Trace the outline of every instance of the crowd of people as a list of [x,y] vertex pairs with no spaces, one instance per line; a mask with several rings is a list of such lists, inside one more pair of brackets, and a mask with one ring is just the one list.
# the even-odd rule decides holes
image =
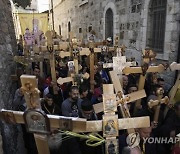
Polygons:
[[[44,76],[40,76],[40,69],[38,63],[34,64],[32,70],[32,75],[36,75],[38,82],[38,89],[40,90],[41,104],[41,108],[46,114],[66,116],[69,117],[75,117],[84,118],[88,120],[102,120],[103,113],[96,114],[92,106],[103,101],[102,97],[103,93],[102,85],[111,83],[109,74],[108,73],[110,69],[103,69],[103,62],[98,62],[94,69],[94,81],[91,81],[90,83],[90,79],[80,79],[81,83],[75,86],[71,83],[65,83],[61,85],[54,83],[51,79],[51,74],[44,74]],[[162,137],[173,138],[180,133],[180,102],[175,103],[174,107],[169,108],[168,112],[165,113],[166,105],[162,105],[160,110],[158,123],[154,123],[153,119],[155,112],[155,108],[149,108],[148,105],[149,100],[157,100],[157,89],[161,87],[164,89],[164,96],[167,96],[171,88],[166,88],[164,79],[154,73],[148,73],[145,84],[145,89],[147,97],[143,98],[141,102],[141,106],[135,111],[135,101],[128,104],[129,111],[132,117],[150,116],[151,125],[150,127],[137,129],[136,130],[139,134],[141,139],[151,137]],[[171,154],[177,145],[169,143],[167,144],[152,144],[144,143],[140,141],[140,149],[133,149],[129,148],[126,142],[126,138],[128,135],[126,130],[120,130],[119,133],[119,153],[122,154],[134,153],[155,154]],[[85,140],[80,139],[78,138],[72,137],[63,141],[55,148],[50,149],[53,154],[59,153],[64,154],[98,154],[105,153],[105,145],[103,144],[100,146],[95,147],[91,147],[87,146]],[[123,74],[123,85],[122,85],[124,94],[128,94],[133,92],[138,91],[139,74],[131,74],[127,76]],[[23,93],[20,87],[16,90],[14,98],[13,105],[14,110],[25,111],[27,108]],[[28,153],[37,153],[34,139],[32,134],[26,132],[24,125],[22,125],[25,145],[27,149]],[[68,67],[66,62],[63,63],[57,59],[56,68],[56,75],[57,79],[60,77],[64,77],[68,76]],[[85,63],[86,57],[85,55],[81,60],[82,69],[79,73],[90,73],[89,66]],[[94,91],[90,90],[90,86],[91,82],[93,82],[94,86]],[[59,94],[54,94],[53,87],[55,87]],[[119,109],[118,114],[119,118],[123,118]],[[52,135],[56,135],[57,133],[52,132]],[[102,135],[102,131],[98,133]],[[102,61],[103,57],[100,58]]]

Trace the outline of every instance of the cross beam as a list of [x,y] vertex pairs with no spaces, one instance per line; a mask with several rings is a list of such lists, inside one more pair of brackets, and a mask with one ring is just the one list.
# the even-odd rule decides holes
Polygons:
[[[111,137],[115,137],[109,131],[109,123],[111,127],[111,121],[117,120],[116,127],[117,130],[123,129],[138,128],[149,127],[150,125],[149,117],[129,118],[124,119],[104,118],[103,120],[91,121],[86,121],[85,119],[75,118],[71,118],[59,116],[47,115],[41,110],[41,108],[39,100],[39,92],[37,88],[37,84],[35,76],[22,75],[21,78],[22,85],[22,89],[24,94],[28,109],[24,112],[15,111],[7,110],[1,110],[0,113],[0,118],[5,121],[14,124],[18,123],[23,124],[25,123],[28,131],[34,132],[34,135],[37,147],[39,154],[50,154],[49,148],[48,146],[47,135],[41,135],[44,134],[44,130],[47,130],[47,133],[54,129],[68,130],[76,132],[90,132],[105,131],[104,133],[108,140],[106,143],[110,140],[114,140],[114,138],[109,137],[109,132]],[[105,94],[113,94],[113,90],[112,86],[104,85],[107,86],[104,90]],[[105,101],[104,104],[108,105]],[[136,123],[133,122],[136,121]],[[46,147],[43,146],[46,145]]]

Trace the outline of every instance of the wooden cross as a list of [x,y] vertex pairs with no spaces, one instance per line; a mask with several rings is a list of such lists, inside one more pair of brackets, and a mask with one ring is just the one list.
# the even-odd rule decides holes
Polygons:
[[148,63],[148,64],[155,59],[156,55],[155,51],[154,53],[153,50],[149,49],[145,49],[142,53],[143,63]]
[[119,38],[118,35],[115,39],[115,41],[114,50],[116,54],[117,55],[112,58],[113,59],[113,63],[105,63],[103,64],[103,68],[113,68],[113,70],[117,73],[119,78],[122,84],[122,72],[123,74],[122,70],[126,67],[131,66],[135,66],[133,62],[127,62],[126,60],[125,51],[126,47],[127,46],[123,45],[120,47],[118,47]]
[[101,48],[99,48],[95,47],[103,44],[103,42],[95,42],[97,43],[93,42],[96,40],[92,39],[90,41],[89,39],[88,48],[87,48],[90,52],[89,57],[90,71],[90,87],[92,92],[94,92],[94,74],[95,76],[94,71],[95,57],[95,53],[99,53],[101,52]]
[[51,74],[52,82],[56,84],[53,85],[53,88],[54,94],[58,94],[58,92],[56,88],[57,84],[56,74],[55,67],[55,53],[53,41],[53,38],[55,34],[53,31],[47,31],[45,34],[45,35],[47,38],[47,50],[50,54],[50,62]]
[[86,55],[87,57],[90,53],[89,49],[83,48],[82,49],[79,45],[80,43],[77,38],[72,38],[72,41],[70,43],[70,49],[69,47],[70,51],[69,52],[65,51],[61,51],[59,54],[59,55],[61,58],[68,57],[72,57],[73,59],[73,65],[75,68],[75,69],[74,73],[71,73],[71,76],[66,78],[58,78],[57,82],[60,84],[66,83],[69,82],[71,82],[72,80],[73,84],[77,84],[74,79],[79,76],[80,77],[87,79],[89,78],[89,74],[88,73],[82,74],[84,75],[79,75],[79,66],[78,62],[79,56]]
[[[123,94],[122,86],[121,85],[118,77],[116,73],[117,72],[112,71],[108,72],[110,73],[111,79],[115,89],[115,91],[117,95],[117,97],[118,97],[116,102],[118,106],[120,106],[121,111],[123,118],[129,118],[131,117],[127,106],[127,103],[129,103],[142,98],[145,97],[146,97],[145,91],[143,90],[126,95]],[[104,111],[102,110],[103,108],[103,104],[101,103],[97,103],[99,104],[95,104],[94,107],[95,112],[98,113]],[[128,133],[133,133],[134,131],[135,130],[132,129],[128,130]]]
[[[134,66],[133,62],[127,62],[126,60],[126,56],[121,56],[121,53],[124,53],[122,52],[125,48],[125,45],[124,47],[118,48],[117,49],[117,56],[112,58],[113,59],[113,63],[105,63],[103,64],[103,68],[113,68],[113,72],[114,70],[118,75],[119,78],[122,84],[122,74],[123,74],[122,70],[126,67],[130,66]],[[119,54],[119,50],[121,51]]]
[[[29,65],[30,62],[41,62],[45,59],[49,59],[50,60],[51,76],[52,80],[55,84],[53,86],[54,95],[58,93],[56,89],[57,83],[55,68],[55,50],[59,49],[64,50],[62,49],[67,49],[68,45],[67,42],[60,43],[60,45],[54,45],[54,41],[57,41],[52,38],[55,36],[55,32],[53,31],[47,31],[45,35],[46,35],[47,39],[45,42],[46,42],[46,46],[33,45],[33,54],[29,52],[27,53],[30,53],[24,56],[15,56],[14,59],[16,61],[26,65]],[[44,67],[41,67],[40,72],[41,70],[41,74],[43,74],[42,72],[42,68]],[[27,73],[29,72],[30,74],[29,70]],[[39,65],[41,66],[43,65]]]
[[157,100],[150,100],[148,103],[149,108],[151,108],[155,106],[156,108],[155,107],[154,119],[154,123],[157,124],[158,122],[160,110],[161,104],[166,104],[166,106],[169,102],[169,98],[166,96],[163,98],[164,91],[163,88],[159,88],[156,92],[157,96]]
[[173,62],[173,64],[172,62],[170,66],[169,66],[171,71],[173,71],[180,70],[180,64],[179,64],[175,62]]
[[[84,48],[81,50],[87,50],[89,47],[90,52],[89,56],[90,70],[90,83],[91,91],[94,91],[94,64],[97,64],[96,60],[98,59],[95,57],[95,53],[99,53],[103,51],[101,50],[105,50],[105,52],[112,52],[117,51],[118,47],[118,43],[119,39],[117,36],[116,39],[114,47],[109,47],[109,43],[106,39],[106,41],[99,42],[95,42],[95,38],[94,37],[96,36],[91,35],[90,39],[89,37],[88,48]],[[96,48],[99,46],[104,46],[101,48]]]
[[174,99],[177,92],[180,87],[180,74],[179,74],[174,85],[169,93],[169,102],[170,102],[168,106],[166,106],[164,113],[164,117],[165,117],[169,109],[169,107],[170,109],[173,105],[174,107],[175,101]]
[[[58,129],[66,131],[79,132],[94,132],[103,131],[104,135],[107,139],[106,144],[107,146],[112,141],[116,144],[116,138],[118,135],[118,130],[134,128],[142,128],[150,126],[150,122],[149,117],[141,117],[133,118],[117,119],[116,115],[109,116],[108,108],[108,103],[104,101],[105,111],[108,115],[105,115],[103,120],[91,121],[87,121],[84,119],[79,118],[61,117],[63,116],[46,115],[41,109],[39,101],[39,92],[37,88],[37,84],[35,76],[22,75],[21,77],[22,87],[27,105],[28,109],[24,112],[15,111],[9,110],[1,110],[0,114],[0,118],[6,122],[13,124],[19,123],[20,124],[26,124],[27,130],[34,133],[34,135],[38,151],[39,154],[50,154],[47,137],[47,134],[54,129]],[[104,85],[104,91],[106,96],[113,94],[113,85]],[[114,102],[116,107],[117,107],[116,102]]]
[[[90,59],[89,57],[90,65],[90,76],[91,90],[94,91],[94,82],[93,84],[94,78],[94,53],[99,53],[101,52],[101,48],[96,48],[96,46],[99,46],[105,43],[103,42],[93,42],[95,41],[91,38],[88,43],[88,48],[83,48],[78,45],[79,44],[77,39],[75,38],[72,39],[71,52],[66,52],[62,51],[60,52],[60,56],[61,58],[68,57],[69,57],[73,54],[71,53],[74,49],[74,51],[73,58],[75,66],[75,72],[77,75],[79,71],[78,64],[78,57],[84,55],[88,56],[89,55]],[[72,76],[74,76],[73,74],[71,77],[65,78],[60,78],[58,79],[58,83],[62,84],[63,83],[73,81],[73,80]],[[84,77],[88,77],[86,73]]]
[[[123,69],[123,73],[126,75],[139,73],[141,74],[140,77],[139,81],[138,90],[140,90],[144,89],[145,80],[146,78],[146,74],[150,72],[152,73],[155,72],[153,73],[158,72],[162,72],[166,70],[166,67],[164,65],[160,64],[157,66],[149,66],[148,63],[144,63],[141,67],[126,67]],[[137,109],[141,108],[141,100],[138,100],[136,103],[134,112],[136,112]],[[143,57],[145,58],[144,61],[149,62],[150,62],[150,60],[152,56],[150,55],[152,54],[145,54],[146,56]],[[148,55],[151,57],[149,59],[148,56]],[[148,51],[147,53],[149,53]]]

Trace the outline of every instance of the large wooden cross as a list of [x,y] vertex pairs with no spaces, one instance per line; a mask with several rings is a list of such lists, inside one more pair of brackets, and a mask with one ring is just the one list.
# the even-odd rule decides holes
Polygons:
[[[123,73],[126,75],[139,73],[140,75],[141,73],[138,86],[138,90],[140,90],[144,89],[144,86],[147,73],[148,73],[152,72],[150,73],[160,72],[158,73],[165,71],[166,69],[166,67],[164,65],[160,64],[157,66],[149,66],[149,64],[145,62],[150,62],[151,59],[154,58],[155,54],[150,54],[149,50],[146,51],[148,52],[144,51],[143,59],[144,58],[146,58],[142,61],[144,61],[144,64],[140,67],[126,67],[123,69]],[[139,101],[136,101],[135,109],[134,111],[135,113],[137,109],[141,108],[141,100],[137,100]],[[148,57],[149,55],[149,59]]]
[[[129,118],[131,117],[129,111],[128,107],[127,106],[128,103],[133,102],[144,97],[146,97],[145,91],[143,90],[138,91],[130,94],[126,95],[123,94],[123,90],[121,84],[117,75],[115,71],[110,71],[110,75],[112,82],[114,86],[117,97],[117,101],[116,102],[119,107],[120,107],[122,116],[124,118]],[[102,110],[103,108],[103,103],[99,103],[94,105],[95,112],[98,113],[104,111]],[[128,129],[128,133],[133,133],[135,132],[134,129]]]
[[[112,113],[111,112],[112,116],[108,116],[109,114],[108,109],[110,104],[109,104],[107,99],[104,99],[104,107],[106,115],[105,115],[103,120],[91,121],[86,121],[85,119],[75,118],[63,117],[61,116],[47,115],[41,110],[41,106],[39,100],[39,92],[37,88],[36,76],[22,75],[21,78],[22,85],[22,89],[24,94],[28,109],[24,112],[15,111],[9,110],[1,110],[0,114],[0,118],[6,122],[13,124],[19,123],[20,124],[25,124],[28,131],[34,133],[34,135],[38,151],[39,154],[50,154],[47,137],[50,132],[55,129],[60,129],[60,130],[76,132],[78,133],[83,132],[96,132],[103,131],[104,136],[107,138],[106,145],[109,145],[111,142],[117,145],[116,138],[118,135],[118,130],[134,128],[140,128],[149,127],[150,125],[149,117],[128,118],[122,119],[118,119],[117,116]],[[105,85],[104,92],[105,92],[104,96],[111,97],[113,93],[113,85]],[[113,97],[112,101],[115,109],[117,107],[116,102]]]
[[[173,107],[175,103],[175,99],[174,99],[177,92],[180,87],[180,74],[179,74],[174,85],[171,89],[169,93],[169,104],[170,105],[166,106],[164,113],[164,117],[165,117],[170,107],[171,109],[172,105]],[[178,64],[175,62],[173,62],[169,67],[171,71],[173,71],[180,70],[180,64]]]

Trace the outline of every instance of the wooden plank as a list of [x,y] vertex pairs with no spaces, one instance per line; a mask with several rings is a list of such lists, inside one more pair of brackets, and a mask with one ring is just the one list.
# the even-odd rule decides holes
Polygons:
[[37,146],[38,154],[50,154],[50,152],[48,143],[47,136],[45,135],[34,134],[35,141]]
[[95,53],[91,52],[90,57],[89,61],[90,59],[90,87],[92,92],[94,92],[94,54]]
[[53,90],[54,94],[58,94],[56,87],[57,85],[56,73],[55,68],[55,58],[54,53],[51,53],[50,63],[51,75],[51,77],[54,84],[55,82],[55,85],[53,85]]
[[142,73],[142,68],[140,67],[126,67],[122,70],[123,74],[125,74],[126,75],[138,73]]
[[[78,118],[72,118],[73,128],[72,132],[95,132],[102,131],[102,120],[92,121],[86,121],[86,119]],[[118,120],[119,126],[119,130],[123,129],[136,128],[140,128],[149,127],[150,125],[149,117],[138,117],[134,118],[126,118],[120,119]],[[3,111],[12,112],[13,112],[16,122],[16,123],[23,124],[24,124],[23,113],[23,112],[7,110],[1,110],[0,114],[2,119],[2,117]],[[65,118],[61,116],[47,115],[50,121],[50,125],[52,129],[55,128],[55,129],[59,128],[59,122],[61,118]]]
[[[141,128],[150,127],[150,120],[148,116],[144,117],[140,117],[132,118],[126,118],[118,119],[118,125],[119,123],[118,127],[120,131],[121,130],[133,128]],[[87,121],[87,125],[86,132],[95,132],[102,131],[102,121],[100,120],[96,120],[98,121]]]
[[126,95],[127,96],[131,99],[126,102],[128,103],[133,102],[137,100],[138,99],[140,99],[146,97],[146,94],[144,89],[142,90],[140,90],[136,92],[131,93]]
[[72,82],[73,80],[73,78],[72,77],[68,77],[64,78],[59,77],[57,81],[58,84],[62,85],[63,83]]
[[177,91],[180,84],[180,74],[179,74],[176,80],[176,83],[175,84],[169,93],[170,101],[171,104],[173,102],[174,105],[174,101],[173,100],[175,96]]
[[[141,91],[134,92],[130,94],[126,95],[125,96],[125,97],[129,97],[131,99],[127,100],[127,103],[133,102],[137,100],[138,99],[140,99],[146,97],[146,95],[145,90],[139,90]],[[103,103],[97,103],[99,104],[94,104],[93,107],[96,114],[102,112],[103,112]]]
[[[142,69],[141,67],[126,67],[123,69],[123,73],[126,75],[140,73],[141,74],[142,72],[143,74]],[[146,71],[149,72],[163,72],[165,69],[165,67],[161,64],[157,66],[149,66],[148,70]]]
[[114,89],[113,84],[103,84],[103,95],[110,94],[114,94]]
[[171,71],[180,70],[180,64],[179,64],[175,62],[173,62],[173,64],[172,62],[170,66],[169,66]]
[[116,93],[120,91],[123,92],[123,90],[118,77],[116,74],[117,73],[113,71],[109,71],[111,79],[115,89]]
[[78,59],[76,58],[74,58],[73,62],[74,60],[75,72],[77,75],[79,72],[79,68]]
[[161,64],[157,65],[159,66],[150,66],[147,71],[148,72],[157,72],[161,73],[161,72],[165,71],[165,67]]
[[91,54],[90,50],[88,49],[90,48],[82,48],[81,52],[80,50],[80,55],[86,55],[87,56]]
[[[138,86],[138,90],[143,90],[144,88],[145,83],[146,75],[140,75],[139,83]],[[138,100],[137,100],[135,104],[134,113],[136,113],[139,108],[140,110],[141,106],[141,99],[140,99]]]
[[94,104],[93,107],[96,114],[102,112],[103,112],[103,103],[97,103],[99,104]]

